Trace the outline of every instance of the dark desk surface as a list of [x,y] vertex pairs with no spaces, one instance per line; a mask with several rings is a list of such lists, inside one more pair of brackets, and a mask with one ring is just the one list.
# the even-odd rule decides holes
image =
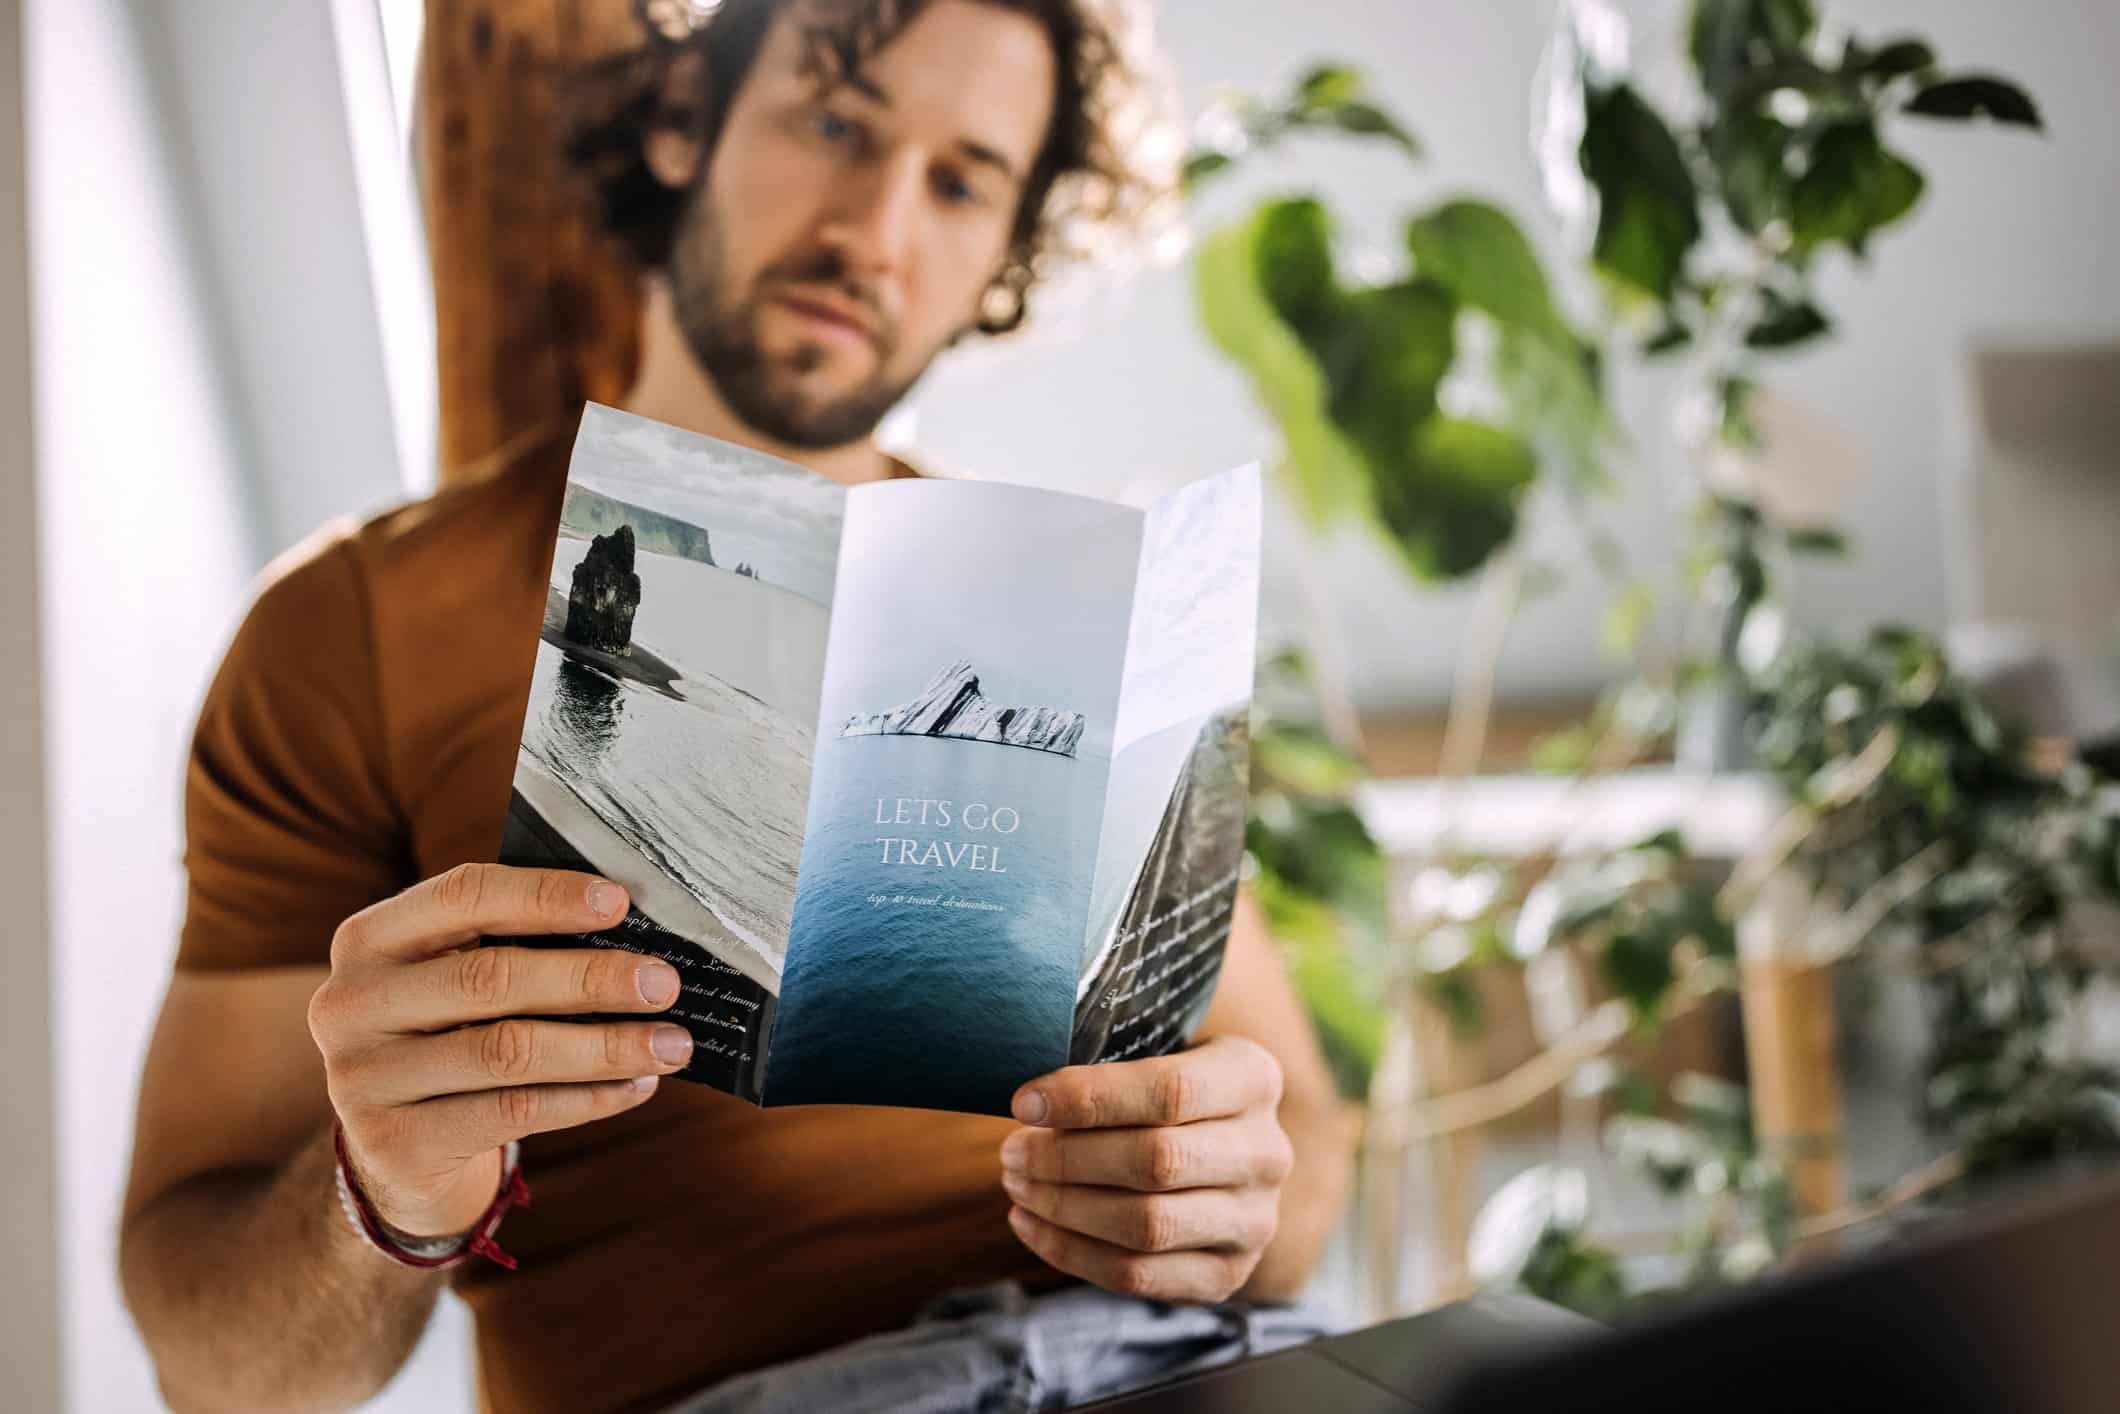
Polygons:
[[1280,1414],[1284,1411],[1332,1411],[1336,1414],[1397,1414],[1428,1409],[1471,1363],[1547,1342],[1577,1338],[1603,1329],[1579,1315],[1519,1294],[1492,1294],[1185,1378],[1130,1395],[1079,1407],[1077,1414]]

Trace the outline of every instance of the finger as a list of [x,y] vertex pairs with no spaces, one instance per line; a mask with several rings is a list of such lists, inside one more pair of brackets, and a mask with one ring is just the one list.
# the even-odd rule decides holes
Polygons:
[[633,1079],[571,1084],[529,1085],[431,1099],[407,1108],[415,1124],[425,1130],[435,1153],[453,1157],[468,1157],[532,1134],[572,1128],[633,1108],[654,1095],[660,1077],[646,1076]]
[[346,1083],[368,1103],[402,1105],[441,1096],[532,1084],[565,1084],[666,1074],[682,1068],[692,1058],[693,1038],[682,1026],[645,1022],[587,1024],[511,1018],[433,1035],[393,1038],[353,1064]]
[[1235,1115],[1251,1108],[1278,1104],[1282,1078],[1278,1063],[1266,1049],[1242,1037],[1218,1037],[1180,1053],[1137,1061],[1069,1066],[1026,1084],[1013,1098],[1012,1113],[1023,1123],[1068,1129],[1179,1125]]
[[1137,1252],[1156,1253],[1201,1249],[1233,1252],[1262,1251],[1277,1230],[1277,1201],[1267,1189],[1198,1189],[1169,1193],[1147,1193],[1085,1185],[1044,1183],[1013,1174],[1004,1174],[1003,1187],[1018,1206],[1058,1227]]
[[1256,1254],[1189,1251],[1149,1254],[1131,1250],[1054,1225],[1019,1206],[1010,1207],[1009,1222],[1019,1239],[1048,1265],[1122,1295],[1149,1300],[1215,1302],[1230,1298],[1247,1279],[1256,1264]]
[[362,974],[349,979],[349,1008],[366,1008],[375,1030],[405,1033],[430,1031],[506,1016],[654,1012],[673,1004],[681,988],[680,977],[669,963],[616,948],[546,949],[498,945],[466,949],[418,964]]
[[1199,1187],[1275,1186],[1286,1179],[1293,1154],[1285,1134],[1269,1115],[1262,1123],[1252,1118],[1208,1121],[1182,1126],[1100,1130],[1018,1129],[1002,1142],[1001,1159],[1004,1168],[1043,1182],[1099,1185],[1146,1191],[1169,1191]]
[[612,882],[583,873],[468,863],[422,882],[347,919],[334,939],[334,951],[359,957],[417,961],[474,941],[485,935],[520,936],[597,931],[613,926],[626,914],[626,891]]

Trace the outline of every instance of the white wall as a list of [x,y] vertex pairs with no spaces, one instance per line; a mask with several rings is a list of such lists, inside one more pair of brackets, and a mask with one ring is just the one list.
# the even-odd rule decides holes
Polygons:
[[[1908,123],[1904,146],[1931,178],[1930,197],[1907,229],[1879,241],[1867,275],[1837,267],[1825,281],[1826,302],[1845,331],[1828,346],[1789,361],[1777,385],[1854,440],[1870,463],[1844,514],[1859,553],[1846,567],[1808,570],[1792,585],[1799,614],[1818,623],[1895,617],[1936,628],[1944,620],[1947,579],[1940,503],[1960,417],[1953,370],[1969,339],[1985,330],[2053,340],[2120,333],[2120,151],[2113,144],[2112,66],[2120,62],[2120,9],[2104,0],[1870,0],[1827,7],[1868,32],[1924,32],[1950,63],[2015,75],[2041,99],[2050,136]],[[1316,56],[1355,59],[1427,142],[1433,159],[1417,177],[1385,158],[1360,161],[1320,146],[1282,175],[1283,190],[1320,189],[1372,242],[1394,242],[1398,214],[1461,189],[1494,194],[1527,219],[1540,211],[1526,136],[1530,80],[1554,10],[1549,0],[1250,3],[1166,0],[1162,24],[1192,104],[1225,80],[1249,87],[1281,81]],[[936,463],[971,472],[1112,493],[1140,479],[1180,481],[1268,451],[1273,443],[1242,382],[1195,335],[1187,272],[1175,269],[1080,311],[1067,328],[963,355],[922,390],[918,445]],[[1383,550],[1357,539],[1316,552],[1365,702],[1379,707],[1442,702],[1470,594],[1410,587]],[[1533,697],[1586,696],[1613,674],[1598,652],[1599,603],[1579,591],[1540,601],[1517,627],[1503,666],[1503,691]],[[1671,522],[1655,489],[1667,471],[1660,430],[1665,379],[1632,374],[1620,378],[1620,401],[1641,459],[1628,473],[1636,489],[1610,508],[1620,536],[1638,565],[1670,564]],[[1297,613],[1289,566],[1300,544],[1286,516],[1270,535],[1269,605]],[[1638,0],[1626,9],[1668,21],[1673,0]]]
[[[398,460],[328,7],[320,4],[190,6],[174,0],[28,0],[26,19],[38,465],[58,1082],[64,1364],[70,1409],[117,1411],[158,1408],[150,1366],[125,1313],[115,1279],[115,1233],[138,1071],[173,950],[181,904],[181,771],[198,699],[264,559],[325,519],[399,495]],[[468,1384],[461,1312],[451,1310],[436,1342],[385,1405],[403,1409],[465,1407]]]
[[114,1237],[138,1068],[173,947],[180,886],[178,789],[189,717],[255,557],[227,391],[214,366],[213,341],[182,200],[158,136],[159,121],[126,9],[110,0],[30,0],[27,17],[38,442],[49,760],[60,1156],[67,1191],[62,1223],[67,1383],[73,1409],[153,1408],[151,1380],[115,1288]]
[[365,222],[338,56],[333,7],[327,0],[220,0],[206,8],[186,0],[131,0],[152,92],[165,124],[169,169],[178,184],[218,337],[218,348],[265,541],[274,548],[294,542],[328,518],[399,498],[403,485]]

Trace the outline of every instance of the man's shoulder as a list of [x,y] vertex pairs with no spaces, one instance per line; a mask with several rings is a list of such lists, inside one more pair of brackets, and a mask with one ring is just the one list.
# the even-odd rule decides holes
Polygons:
[[204,704],[210,721],[238,701],[330,701],[347,717],[378,733],[401,726],[458,696],[488,697],[511,681],[517,662],[507,645],[529,641],[546,584],[565,470],[563,445],[556,471],[549,455],[521,456],[492,472],[371,515],[334,520],[280,555],[262,571]]
[[361,523],[351,535],[351,551],[379,605],[407,598],[426,605],[477,597],[494,584],[497,575],[546,574],[566,473],[566,446],[548,439],[532,446],[495,469],[473,475],[420,500],[390,509]]
[[322,527],[274,559],[259,575],[251,614],[338,627],[476,598],[509,571],[542,574],[565,475],[563,460],[555,467],[547,447],[540,446],[494,469],[369,515],[342,517]]

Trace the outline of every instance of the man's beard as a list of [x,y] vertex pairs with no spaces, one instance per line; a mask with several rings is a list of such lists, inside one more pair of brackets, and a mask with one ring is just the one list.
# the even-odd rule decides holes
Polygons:
[[[782,445],[805,449],[832,449],[865,439],[920,378],[926,366],[897,381],[886,373],[899,344],[895,327],[881,310],[872,292],[854,278],[837,252],[824,248],[768,266],[739,298],[725,267],[722,220],[708,203],[703,185],[696,193],[672,251],[669,274],[677,322],[692,353],[730,409],[749,428]],[[864,309],[870,317],[875,367],[867,379],[840,398],[821,403],[798,387],[797,380],[824,362],[825,349],[808,341],[784,358],[769,357],[759,345],[757,320],[766,300],[788,285],[827,286]]]

